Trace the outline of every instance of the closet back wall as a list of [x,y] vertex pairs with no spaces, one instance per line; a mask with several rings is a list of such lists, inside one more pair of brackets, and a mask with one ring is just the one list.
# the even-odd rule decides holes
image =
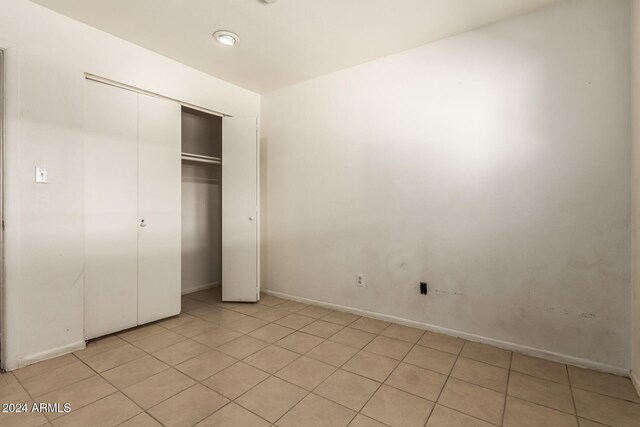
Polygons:
[[[262,140],[266,147],[266,218],[266,284],[269,290],[398,317],[485,338],[593,362],[597,366],[622,372],[629,368],[630,281],[629,220],[630,209],[629,10],[628,1],[586,0],[573,1],[266,94],[262,100]],[[419,296],[418,282],[429,281],[429,295]],[[356,273],[365,273],[366,288],[356,288]]]
[[[84,178],[82,112],[84,71],[232,115],[259,116],[260,97],[255,93],[239,88],[25,0],[2,0],[0,16],[0,48],[6,48],[7,79],[6,190],[6,278],[6,367],[10,369],[83,346],[83,280]],[[34,169],[36,165],[47,168],[50,184],[34,184]]]

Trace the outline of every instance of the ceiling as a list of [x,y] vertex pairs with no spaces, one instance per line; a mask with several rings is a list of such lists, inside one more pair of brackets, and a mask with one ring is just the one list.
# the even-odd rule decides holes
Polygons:
[[[563,0],[281,0],[269,5],[262,0],[31,0],[51,9],[242,87],[262,93],[408,49],[439,39],[534,10]],[[235,31],[242,40],[234,47],[224,46],[214,41],[210,34],[221,29]]]

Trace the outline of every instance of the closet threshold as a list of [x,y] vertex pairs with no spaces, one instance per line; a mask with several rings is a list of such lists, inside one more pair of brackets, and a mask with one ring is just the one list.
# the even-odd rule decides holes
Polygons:
[[181,159],[191,161],[207,163],[216,164],[222,164],[222,159],[218,157],[200,155],[189,153],[182,152],[181,155]]

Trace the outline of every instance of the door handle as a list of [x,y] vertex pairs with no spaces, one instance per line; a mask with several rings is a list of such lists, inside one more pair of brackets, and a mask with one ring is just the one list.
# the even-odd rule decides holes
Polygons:
[[253,222],[255,219],[255,217],[253,216],[249,216],[249,221]]
[[143,218],[140,223],[140,227],[146,227],[147,225],[147,224]]

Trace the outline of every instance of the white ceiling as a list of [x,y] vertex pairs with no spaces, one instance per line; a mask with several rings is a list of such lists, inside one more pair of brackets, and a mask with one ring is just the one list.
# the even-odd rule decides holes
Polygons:
[[[259,93],[263,93],[301,81],[398,52],[500,20],[528,12],[562,0],[281,0],[271,5],[259,0],[31,0],[51,9],[220,78]],[[240,36],[242,42],[231,48],[213,41],[211,34],[219,29],[232,30]]]

